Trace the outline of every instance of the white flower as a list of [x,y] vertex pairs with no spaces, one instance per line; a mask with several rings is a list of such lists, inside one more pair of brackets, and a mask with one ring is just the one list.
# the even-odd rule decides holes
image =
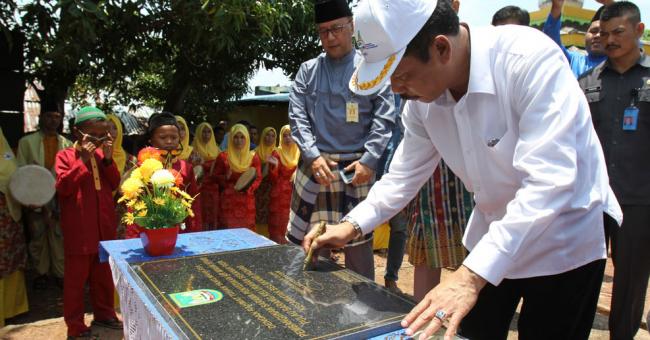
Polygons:
[[165,169],[159,169],[161,170],[156,170],[151,177],[150,181],[153,184],[160,187],[169,187],[173,186],[175,182],[175,178],[173,174],[169,171]]

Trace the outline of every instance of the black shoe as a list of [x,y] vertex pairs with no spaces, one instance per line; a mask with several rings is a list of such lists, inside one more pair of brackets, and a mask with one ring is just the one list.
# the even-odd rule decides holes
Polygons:
[[83,332],[76,336],[67,336],[67,340],[84,339],[98,339],[98,337],[97,336],[92,334],[90,330]]
[[48,277],[45,275],[40,275],[35,278],[33,284],[34,289],[39,290],[43,290],[47,289],[48,285]]
[[123,323],[117,319],[111,319],[109,320],[94,320],[91,322],[91,326],[95,326],[119,330],[123,329]]

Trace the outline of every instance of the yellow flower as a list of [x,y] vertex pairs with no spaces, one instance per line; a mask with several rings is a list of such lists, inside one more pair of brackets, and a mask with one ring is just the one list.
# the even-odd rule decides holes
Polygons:
[[159,187],[169,187],[173,186],[175,182],[175,178],[173,174],[169,171],[165,169],[161,169],[154,172],[150,179],[151,183]]
[[155,159],[146,159],[139,168],[142,178],[144,181],[148,181],[154,172],[157,170],[163,169],[163,164],[159,161]]
[[194,213],[192,209],[187,209],[188,215],[191,217],[195,217]]
[[133,178],[129,178],[122,184],[121,189],[124,195],[127,199],[133,199],[137,197],[140,193],[144,184],[141,180]]
[[131,225],[135,223],[134,219],[135,219],[133,214],[129,212],[128,212],[124,215],[123,220],[123,222],[129,225]]
[[188,200],[193,200],[193,198],[188,194],[186,192],[179,189],[179,190],[176,191],[184,198]]
[[126,204],[127,207],[132,208],[133,208],[133,206],[138,202],[135,200],[129,200]]
[[142,210],[146,209],[146,204],[144,202],[140,201],[137,201],[133,206],[134,209],[139,211]]
[[153,201],[155,204],[161,206],[165,204],[165,200],[163,198],[157,197],[158,198],[154,198]]
[[140,217],[144,217],[146,216],[148,211],[146,210],[148,209],[143,209],[145,210],[141,210],[138,214],[137,216]]
[[191,208],[191,204],[187,201],[185,200],[181,200],[182,205],[188,208]]
[[140,169],[139,168],[135,168],[131,173],[130,178],[133,178],[142,180],[142,174]]

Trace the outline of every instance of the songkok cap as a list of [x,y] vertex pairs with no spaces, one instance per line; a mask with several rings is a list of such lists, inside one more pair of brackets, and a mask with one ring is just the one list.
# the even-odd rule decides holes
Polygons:
[[148,127],[147,132],[149,136],[158,128],[162,126],[172,125],[177,127],[180,130],[177,119],[175,115],[166,111],[154,114],[149,118],[148,123]]
[[349,83],[350,90],[361,95],[367,95],[377,92],[390,77],[399,63],[405,52],[407,45],[418,33],[433,13],[437,5],[437,0],[366,0],[360,1],[354,12],[355,44],[363,56],[362,62],[358,65]]
[[75,117],[75,121],[74,125],[76,126],[86,121],[93,119],[97,119],[106,120],[107,118],[105,114],[99,108],[91,106],[87,106],[82,108],[76,113]]
[[315,21],[317,24],[330,21],[344,17],[349,17],[353,15],[348,5],[346,0],[316,0],[314,5],[315,15]]

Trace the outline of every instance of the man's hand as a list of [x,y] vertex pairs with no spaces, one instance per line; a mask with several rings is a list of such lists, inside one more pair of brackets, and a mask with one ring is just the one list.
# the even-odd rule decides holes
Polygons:
[[326,225],[325,231],[322,235],[315,239],[314,236],[317,232],[317,228],[313,228],[304,238],[302,244],[303,248],[306,254],[312,245],[315,250],[321,248],[342,248],[351,240],[358,236],[352,224],[348,222],[344,222],[337,225]]
[[312,172],[316,180],[319,184],[327,186],[330,185],[333,180],[335,180],[335,177],[331,170],[332,167],[336,167],[337,163],[331,160],[327,160],[321,156],[320,156],[314,160],[311,165]]
[[112,160],[113,154],[113,138],[111,134],[107,134],[107,139],[103,142],[102,147],[102,148],[104,155],[104,159],[108,160]]
[[561,16],[564,3],[565,0],[552,0],[552,5],[550,13],[553,18],[557,19]]
[[90,140],[89,134],[88,136],[84,134],[82,139],[81,142],[81,149],[80,154],[81,158],[84,163],[90,160],[90,158],[94,156],[93,155],[97,147]]
[[343,170],[346,172],[353,170],[355,171],[355,173],[352,180],[352,184],[355,186],[362,185],[368,183],[374,171],[359,161],[355,161],[348,166]]
[[459,12],[460,4],[460,0],[453,0],[452,2],[452,6],[453,10],[457,13]]
[[425,326],[423,338],[428,338],[441,328],[443,321],[436,316],[436,313],[441,314],[444,321],[448,320],[447,330],[445,334],[445,340],[451,340],[457,332],[461,320],[466,316],[476,303],[480,290],[486,285],[486,280],[477,275],[465,266],[461,266],[458,270],[451,275],[448,279],[443,281],[429,292],[419,304],[406,316],[401,323],[404,328],[408,327],[406,331],[406,335],[412,335],[421,328]]

